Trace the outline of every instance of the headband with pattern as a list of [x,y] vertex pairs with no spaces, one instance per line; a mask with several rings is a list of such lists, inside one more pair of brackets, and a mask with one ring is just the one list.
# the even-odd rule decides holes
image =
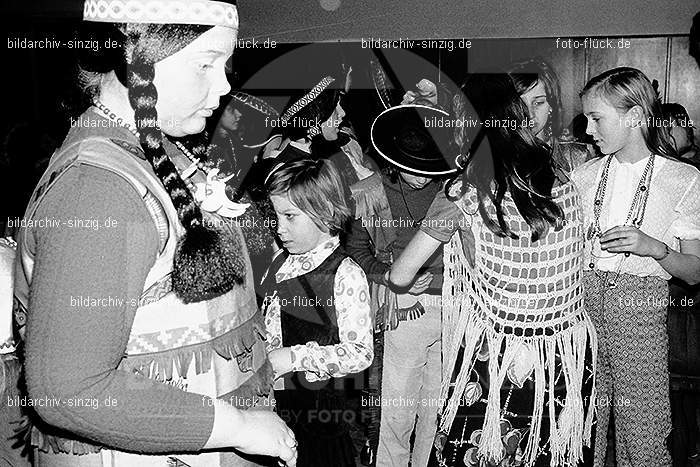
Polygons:
[[222,26],[237,29],[239,24],[237,9],[234,4],[211,0],[84,0],[83,20],[93,22],[126,23],[171,24],[188,24]]
[[255,96],[239,91],[229,93],[232,99],[245,105],[250,108],[255,110],[264,115],[275,118],[279,118],[279,113],[269,104],[263,100]]
[[[279,112],[268,103],[262,99],[244,92],[238,91],[230,93],[232,100],[244,105],[256,111],[260,114],[271,118],[272,119],[279,119]],[[279,135],[273,134],[263,141],[255,144],[243,144],[244,147],[252,149],[259,148],[266,145],[273,139]]]
[[[305,95],[286,110],[280,119],[283,126],[287,124],[292,117],[302,109],[308,105],[314,100],[336,80],[330,76],[326,76]],[[321,125],[317,125],[308,129],[307,133],[309,137],[313,137],[321,133]]]

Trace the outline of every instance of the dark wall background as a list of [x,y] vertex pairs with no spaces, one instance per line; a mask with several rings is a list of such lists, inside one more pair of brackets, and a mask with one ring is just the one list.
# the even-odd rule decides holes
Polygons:
[[565,36],[660,35],[686,34],[690,27],[690,19],[700,8],[700,2],[693,0],[506,0],[499,1],[479,0],[299,0],[290,1],[268,0],[240,0],[241,36],[273,37],[280,41],[304,42],[338,40],[358,40],[369,37],[396,38],[416,37],[435,38],[528,38]]
[[[650,37],[613,36],[609,38],[616,45],[623,41],[624,48],[598,49],[581,47],[577,49],[557,47],[556,38],[494,39],[474,39],[469,49],[457,47],[458,40],[452,40],[453,50],[416,47],[410,50],[384,49],[380,51],[397,76],[401,87],[411,89],[423,76],[436,81],[447,81],[460,85],[466,73],[491,67],[503,69],[513,62],[529,57],[539,56],[550,62],[560,78],[565,125],[569,123],[582,111],[578,93],[589,79],[606,70],[620,66],[632,66],[640,69],[652,80],[658,80],[662,102],[678,102],[685,106],[697,127],[700,120],[700,67],[688,53],[689,39],[687,35],[669,35]],[[267,96],[284,95],[286,88],[304,88],[330,73],[340,74],[340,65],[344,63],[353,67],[353,92],[367,97],[372,103],[354,103],[364,112],[376,111],[374,92],[369,76],[369,60],[377,58],[377,49],[362,48],[362,43],[352,42],[308,44],[283,44],[274,49],[262,50],[241,49],[236,52],[234,66],[236,70],[235,82],[238,86]],[[361,115],[357,124],[361,126],[371,116]],[[700,140],[700,130],[696,128],[696,140]]]
[[[690,27],[690,19],[700,8],[699,0],[468,0],[304,0],[238,0],[241,20],[240,37],[271,37],[280,42],[311,42],[344,40],[357,41],[367,37],[398,38],[462,38],[522,38],[583,36],[642,35],[656,36],[686,34]],[[13,16],[30,14],[36,17],[51,18],[80,18],[83,0],[3,0],[1,8]]]
[[[342,78],[342,64],[353,67],[353,88],[348,111],[365,143],[368,128],[379,109],[369,76],[369,60],[376,57],[376,51],[350,39],[363,38],[344,27],[383,38],[400,37],[453,37],[451,51],[447,43],[424,47],[418,43],[410,50],[381,49],[381,53],[398,78],[398,95],[422,78],[460,83],[468,71],[490,65],[501,66],[525,57],[538,55],[550,61],[560,77],[566,123],[581,111],[578,92],[589,78],[611,67],[625,65],[641,68],[650,78],[658,80],[663,101],[684,104],[695,122],[700,121],[700,68],[688,53],[688,36],[692,15],[700,9],[700,2],[678,2],[654,7],[655,2],[617,2],[586,2],[588,13],[581,13],[582,2],[572,1],[560,9],[550,2],[530,1],[528,10],[521,1],[505,2],[500,6],[478,2],[466,10],[463,2],[424,2],[431,5],[429,12],[412,1],[381,3],[370,1],[341,3],[337,10],[324,10],[318,2],[298,1],[293,2],[240,1],[242,41],[255,29],[261,39],[275,28],[275,37],[304,42],[278,42],[274,48],[239,48],[233,56],[232,86],[257,93],[281,109],[293,89],[306,89],[328,73]],[[17,200],[2,209],[22,216],[25,191],[31,191],[41,164],[61,141],[68,129],[67,103],[73,102],[75,49],[19,49],[11,47],[14,40],[23,38],[68,40],[75,37],[80,21],[80,1],[53,3],[43,0],[31,4],[10,0],[0,5],[0,59],[3,64],[3,110],[0,114],[0,152],[5,159],[8,134],[14,134],[14,148],[20,170],[0,183],[3,199]],[[608,49],[562,48],[555,39],[568,39],[576,32],[601,38],[626,39],[628,47]],[[460,37],[498,36],[507,24],[510,37],[471,39],[471,48],[458,47]],[[517,22],[511,18],[515,11],[522,15]],[[567,21],[552,21],[564,14]],[[601,21],[593,26],[593,15]],[[614,20],[608,14],[617,11]],[[309,42],[320,38],[327,42]],[[323,0],[326,7],[334,2]]]

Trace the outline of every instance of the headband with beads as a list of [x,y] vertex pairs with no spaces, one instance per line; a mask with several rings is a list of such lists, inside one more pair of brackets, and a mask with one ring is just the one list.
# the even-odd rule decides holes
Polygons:
[[[297,113],[312,102],[336,80],[330,76],[326,76],[305,95],[286,110],[280,119],[283,126],[286,126],[290,119]],[[321,133],[321,124],[309,128],[307,131],[307,135],[311,138]]]
[[84,0],[83,20],[93,22],[167,24],[188,24],[222,26],[237,29],[239,25],[237,9],[234,4],[211,0]]

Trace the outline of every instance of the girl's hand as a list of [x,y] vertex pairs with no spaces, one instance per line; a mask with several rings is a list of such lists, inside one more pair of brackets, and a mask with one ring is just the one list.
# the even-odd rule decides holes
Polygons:
[[403,95],[401,105],[410,104],[414,103],[418,99],[426,100],[435,105],[437,105],[437,86],[431,81],[424,78],[416,84],[416,91],[410,90]]
[[272,350],[268,355],[269,360],[273,368],[275,380],[288,373],[292,372],[291,353],[287,347],[283,347],[283,348]]
[[600,240],[601,250],[613,253],[628,253],[643,257],[660,258],[664,256],[665,250],[665,244],[654,238],[646,234],[637,228],[632,226],[617,226],[608,230],[600,236]]
[[407,91],[402,97],[401,105],[411,104],[416,100],[418,96],[416,92],[412,91]]

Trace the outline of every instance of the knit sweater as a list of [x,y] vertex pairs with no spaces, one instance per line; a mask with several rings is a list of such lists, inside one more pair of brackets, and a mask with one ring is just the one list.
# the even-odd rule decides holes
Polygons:
[[[127,181],[102,169],[81,165],[68,170],[51,189],[51,193],[42,201],[34,218],[60,221],[60,225],[44,228],[34,228],[30,241],[36,252],[26,336],[26,375],[29,398],[58,398],[60,403],[34,407],[44,421],[113,448],[147,453],[197,451],[203,447],[211,433],[214,417],[214,407],[207,397],[184,391],[116,368],[124,354],[140,296],[147,274],[154,263],[159,244],[155,225],[139,195]],[[99,409],[87,402],[96,399]]]

